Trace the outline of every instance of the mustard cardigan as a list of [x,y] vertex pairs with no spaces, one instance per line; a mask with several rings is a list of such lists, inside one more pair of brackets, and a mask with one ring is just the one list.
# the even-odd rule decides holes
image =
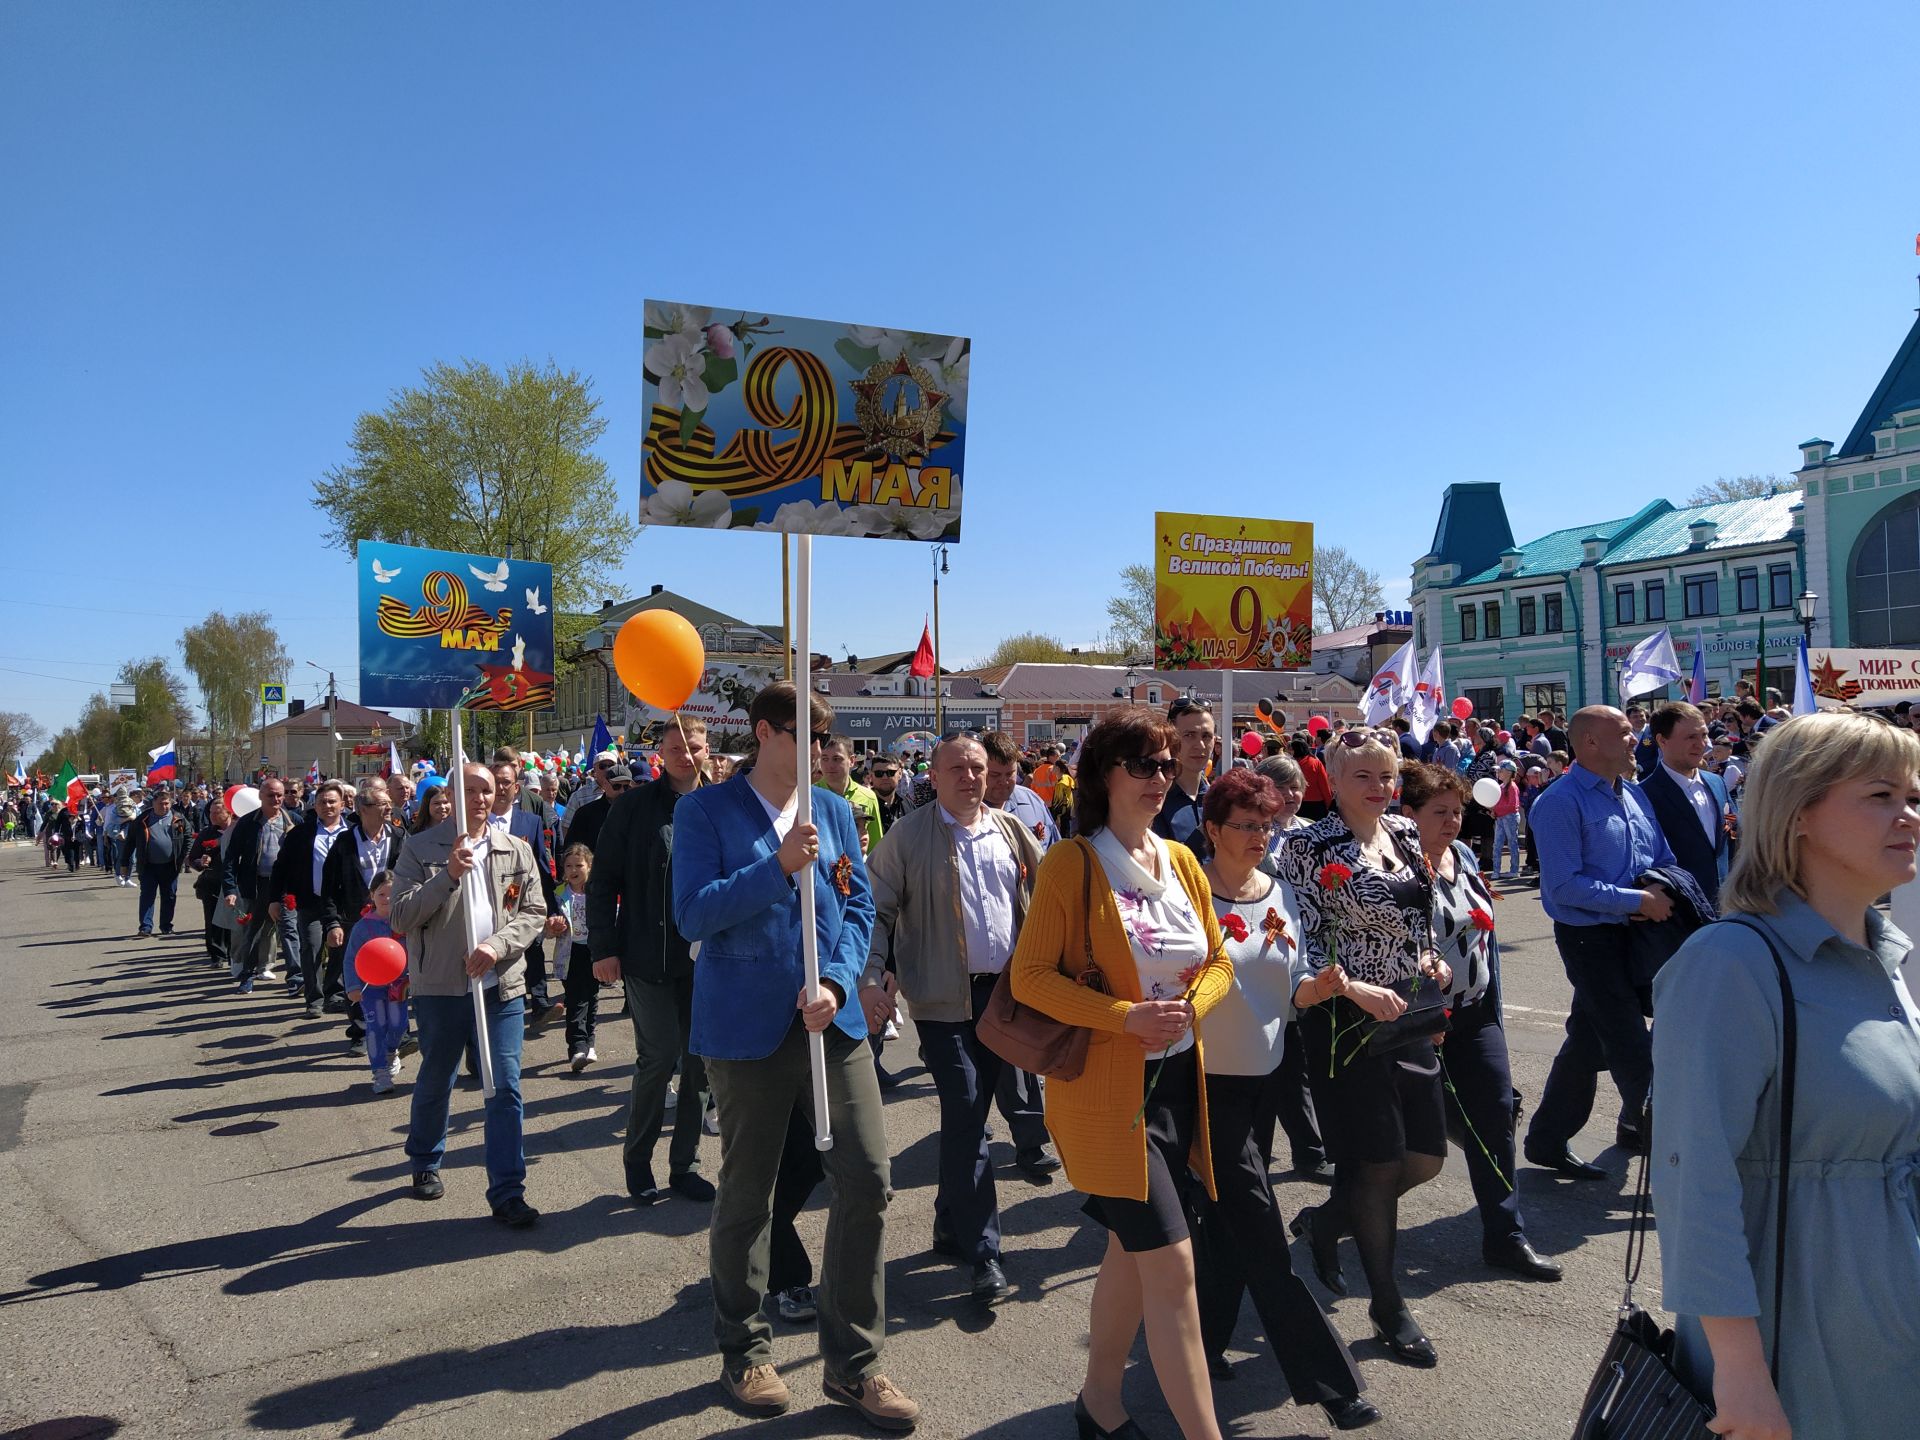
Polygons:
[[[1080,839],[1054,845],[1040,865],[1029,907],[1010,966],[1014,998],[1062,1022],[1091,1028],[1086,1067],[1076,1081],[1048,1080],[1045,1085],[1045,1121],[1073,1186],[1086,1194],[1145,1200],[1148,1194],[1146,1127],[1132,1123],[1141,1106],[1149,1054],[1123,1027],[1130,1005],[1143,999],[1132,951],[1105,871],[1088,841]],[[1202,1018],[1233,986],[1233,973],[1213,908],[1210,887],[1197,859],[1184,845],[1165,844],[1176,875],[1205,925],[1211,962],[1200,978],[1191,1000]],[[1196,1026],[1195,1049],[1200,1081],[1197,1125],[1189,1164],[1215,1198],[1206,1102],[1204,1061]],[[1091,863],[1091,916],[1094,959],[1108,983],[1108,995],[1076,982],[1084,968],[1088,907],[1087,862]]]

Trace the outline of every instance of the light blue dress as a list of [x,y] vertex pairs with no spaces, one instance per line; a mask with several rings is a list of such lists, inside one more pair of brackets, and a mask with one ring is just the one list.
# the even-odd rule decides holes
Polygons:
[[[1773,933],[1796,995],[1798,1038],[1780,1365],[1781,1398],[1796,1440],[1860,1440],[1920,1434],[1920,1024],[1899,969],[1912,942],[1875,910],[1867,913],[1868,948],[1846,941],[1797,895],[1782,893],[1777,915],[1748,917]],[[1703,1396],[1711,1395],[1712,1362],[1698,1316],[1756,1316],[1768,1355],[1772,1349],[1782,999],[1767,945],[1743,923],[1709,925],[1690,938],[1655,980],[1652,1180],[1667,1307],[1677,1318],[1679,1368]]]

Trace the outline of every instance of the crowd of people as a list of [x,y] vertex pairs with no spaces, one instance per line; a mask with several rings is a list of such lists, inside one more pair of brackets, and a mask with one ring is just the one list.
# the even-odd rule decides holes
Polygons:
[[[1617,1145],[1651,1165],[1669,1306],[1681,1319],[1676,1362],[1735,1437],[1883,1435],[1920,1408],[1910,1300],[1920,1282],[1920,1028],[1900,970],[1909,943],[1874,903],[1915,874],[1920,748],[1905,716],[1783,716],[1769,697],[1532,715],[1514,724],[1271,724],[1259,746],[1230,746],[1205,704],[1116,708],[1075,743],[1023,748],[1003,733],[949,735],[926,753],[863,755],[839,735],[826,697],[774,683],[753,700],[747,756],[712,755],[703,723],[676,716],[651,757],[609,748],[569,776],[507,749],[459,770],[312,786],[268,776],[242,817],[204,786],[25,805],[49,856],[139,887],[139,934],[170,934],[181,875],[201,899],[206,956],[244,994],[281,982],[310,1018],[336,1013],[383,1095],[418,1053],[406,1147],[416,1197],[440,1200],[450,1100],[462,1066],[490,1076],[484,1133],[488,1209],[507,1227],[529,1226],[519,1064],[528,1038],[558,1028],[575,1072],[593,1064],[602,987],[618,987],[636,1047],[621,1178],[633,1203],[710,1205],[709,1258],[723,1393],[753,1416],[788,1410],[770,1319],[818,1323],[825,1395],[885,1430],[913,1429],[920,1407],[885,1371],[888,1047],[912,1035],[940,1102],[932,1251],[968,1268],[970,1304],[1011,1294],[988,1131],[998,1109],[1029,1179],[1063,1171],[1105,1239],[1075,1420],[1081,1437],[1137,1436],[1120,1384],[1137,1333],[1183,1436],[1219,1437],[1211,1392],[1248,1294],[1293,1398],[1347,1430],[1379,1420],[1357,1364],[1289,1256],[1290,1231],[1327,1296],[1348,1294],[1341,1242],[1352,1240],[1373,1329],[1396,1362],[1433,1368],[1442,1358],[1402,1295],[1396,1260],[1400,1199],[1463,1152],[1489,1267],[1535,1283],[1562,1278],[1528,1238],[1515,1180],[1518,1160],[1582,1181],[1609,1175],[1573,1150],[1609,1074],[1618,1092]],[[1533,875],[1574,995],[1564,1041],[1526,1128],[1505,1040],[1497,899]],[[1043,1078],[1017,1068],[981,1023],[993,1006],[1082,1032],[1084,1061]],[[1273,1185],[1278,1133],[1293,1173],[1331,1181],[1324,1202],[1283,1218]],[[793,1220],[824,1178],[832,1194],[819,1283]],[[831,1148],[816,1148],[810,1049],[822,1047]],[[800,886],[812,889],[820,986],[806,985]],[[1781,1089],[1795,1096],[1790,1159],[1781,1149]],[[718,1176],[703,1174],[702,1132],[720,1136]],[[1778,1044],[1790,1007],[1800,1020],[1798,1054]],[[484,1055],[468,985],[483,988]]]

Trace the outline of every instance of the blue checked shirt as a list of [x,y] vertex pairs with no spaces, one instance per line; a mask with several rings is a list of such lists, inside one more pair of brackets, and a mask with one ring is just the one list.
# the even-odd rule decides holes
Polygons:
[[1640,906],[1640,890],[1636,878],[1652,868],[1675,865],[1674,857],[1643,793],[1635,782],[1623,781],[1617,786],[1575,763],[1540,795],[1529,814],[1529,825],[1536,838],[1541,878],[1540,892],[1544,911],[1553,921],[1575,926],[1618,923],[1627,920]]

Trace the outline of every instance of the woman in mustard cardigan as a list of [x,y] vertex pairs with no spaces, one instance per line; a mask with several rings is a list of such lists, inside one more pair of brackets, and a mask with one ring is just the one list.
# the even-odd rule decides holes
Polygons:
[[1192,1247],[1180,1197],[1190,1167],[1213,1195],[1202,1056],[1193,1025],[1232,988],[1232,975],[1203,871],[1189,850],[1150,831],[1176,772],[1174,728],[1154,711],[1135,706],[1110,715],[1091,731],[1081,748],[1075,795],[1076,841],[1055,846],[1042,864],[1011,966],[1013,994],[1025,1005],[1092,1032],[1084,1072],[1076,1080],[1047,1082],[1045,1119],[1072,1184],[1087,1195],[1085,1210],[1110,1232],[1092,1299],[1088,1367],[1074,1413],[1081,1440],[1143,1440],[1124,1408],[1121,1392],[1127,1357],[1144,1318],[1155,1376],[1186,1440],[1220,1440],[1201,1335]]

